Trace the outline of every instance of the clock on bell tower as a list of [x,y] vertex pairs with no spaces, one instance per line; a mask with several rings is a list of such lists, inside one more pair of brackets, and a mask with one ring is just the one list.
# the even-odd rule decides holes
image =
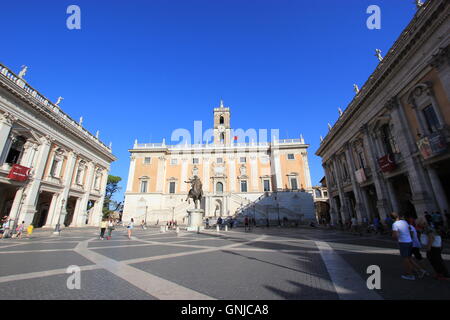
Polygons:
[[231,138],[230,115],[230,109],[224,106],[223,100],[221,100],[219,108],[214,108],[214,144],[230,144]]

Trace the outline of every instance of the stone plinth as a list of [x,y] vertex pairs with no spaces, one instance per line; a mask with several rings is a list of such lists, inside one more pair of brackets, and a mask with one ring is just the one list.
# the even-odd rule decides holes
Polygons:
[[188,214],[188,224],[187,231],[198,231],[198,229],[202,230],[204,229],[203,224],[203,220],[204,210],[202,209],[189,209],[187,210]]

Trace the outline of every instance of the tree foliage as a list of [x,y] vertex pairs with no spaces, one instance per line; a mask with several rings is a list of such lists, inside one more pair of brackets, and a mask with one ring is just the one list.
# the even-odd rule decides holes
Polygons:
[[106,215],[110,213],[110,205],[113,203],[112,198],[115,193],[121,189],[120,185],[119,187],[119,183],[122,179],[121,177],[117,176],[109,175],[108,177],[106,189],[105,194],[103,213]]

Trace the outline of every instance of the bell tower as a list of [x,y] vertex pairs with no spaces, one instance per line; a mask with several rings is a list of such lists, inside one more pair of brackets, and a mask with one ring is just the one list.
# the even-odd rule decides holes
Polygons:
[[230,115],[230,109],[224,106],[223,100],[221,100],[219,108],[214,108],[214,144],[222,144],[229,145],[231,142],[231,138]]

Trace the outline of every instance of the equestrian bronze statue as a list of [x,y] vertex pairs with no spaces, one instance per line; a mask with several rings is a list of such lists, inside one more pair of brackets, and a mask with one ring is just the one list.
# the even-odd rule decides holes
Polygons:
[[198,176],[194,176],[194,177],[187,181],[184,182],[187,183],[191,184],[191,188],[186,199],[188,202],[190,198],[193,199],[195,206],[196,210],[197,208],[197,200],[200,205],[201,205],[201,200],[203,196],[202,185],[200,178]]

